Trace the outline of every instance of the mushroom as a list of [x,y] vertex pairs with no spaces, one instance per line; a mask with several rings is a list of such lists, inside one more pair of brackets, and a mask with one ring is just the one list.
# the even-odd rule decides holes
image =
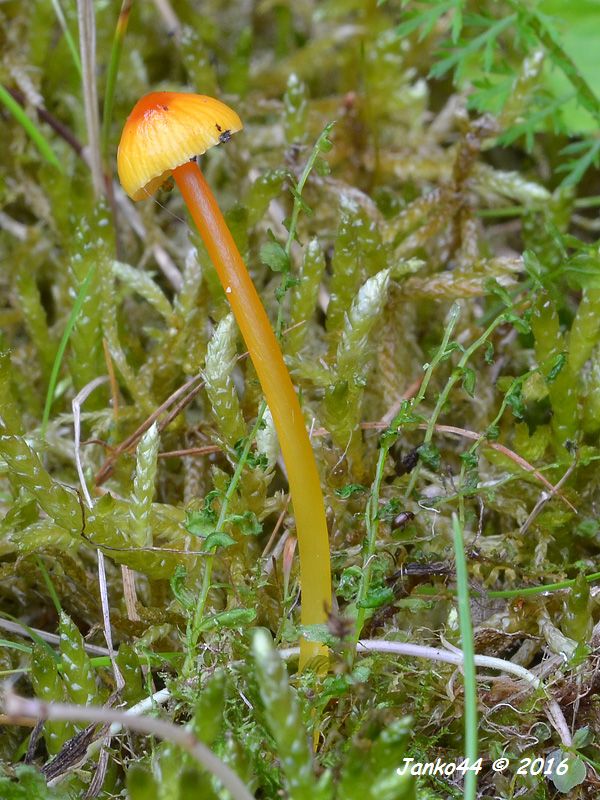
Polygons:
[[[258,376],[276,428],[286,468],[296,524],[300,557],[301,623],[307,625],[324,623],[331,604],[331,581],[329,545],[323,498],[318,471],[301,409],[278,343],[264,308],[215,198],[194,158],[217,144],[229,141],[231,135],[242,128],[241,120],[233,110],[219,100],[191,93],[153,92],[140,99],[126,121],[118,150],[118,174],[124,190],[135,201],[151,196],[169,176],[173,175],[220,279]],[[324,652],[322,644],[301,640],[301,667],[311,658]]]

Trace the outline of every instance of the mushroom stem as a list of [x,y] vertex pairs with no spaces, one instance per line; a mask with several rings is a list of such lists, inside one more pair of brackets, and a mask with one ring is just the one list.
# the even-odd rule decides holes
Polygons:
[[[214,196],[196,163],[188,162],[173,170],[173,175],[218,274],[256,370],[276,428],[287,472],[296,523],[300,559],[301,607],[301,623],[306,626],[323,623],[331,606],[331,580],[329,545],[323,498],[317,467],[301,409],[278,343],[265,310]],[[318,643],[304,641],[301,651],[301,666],[314,656],[324,652]]]

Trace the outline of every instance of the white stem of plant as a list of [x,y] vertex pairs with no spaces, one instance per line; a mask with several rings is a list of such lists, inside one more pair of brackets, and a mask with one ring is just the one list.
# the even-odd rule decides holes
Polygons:
[[[158,705],[166,703],[171,696],[168,689],[163,689],[123,712],[101,707],[86,707],[62,704],[47,704],[21,698],[11,693],[5,695],[4,707],[7,715],[16,718],[30,717],[36,719],[61,719],[73,721],[96,721],[102,723],[112,723],[109,735],[114,736],[124,727],[174,742],[188,751],[204,766],[216,776],[231,793],[235,800],[250,800],[252,796],[237,776],[207,748],[182,726],[143,715]],[[464,661],[462,651],[437,648],[409,643],[384,640],[359,640],[356,653],[378,652],[453,664],[460,667]],[[545,690],[542,680],[529,670],[510,661],[485,655],[475,655],[475,664],[479,667],[501,671],[523,680],[534,690],[540,689]],[[572,746],[572,737],[561,708],[555,700],[547,699],[547,717],[559,735],[562,743],[566,747]],[[285,661],[299,656],[300,647],[282,648],[278,653]],[[88,758],[98,749],[99,743],[94,741],[88,750]]]
[[[76,466],[83,496],[89,509],[93,509],[93,502],[87,486],[81,461],[80,445],[81,437],[81,406],[93,391],[108,380],[108,376],[99,376],[85,385],[74,398],[72,403],[74,430],[74,446]],[[108,593],[103,552],[98,547],[97,551],[99,588],[102,608],[104,633],[118,691],[121,691],[125,683],[116,661],[112,639]]]
[[[369,652],[391,653],[397,655],[443,662],[461,666],[464,660],[463,652],[459,650],[448,650],[409,643],[381,640],[359,640],[356,653]],[[494,657],[482,655],[474,655],[475,666],[501,671],[515,676],[525,681],[534,689],[545,689],[542,681],[529,670],[510,661]],[[556,701],[549,698],[547,704],[547,717],[560,736],[562,744],[569,748],[573,742],[568,724],[560,707]],[[295,657],[299,654],[299,647],[293,647],[279,650],[280,656],[286,660]]]
[[208,748],[189,731],[183,727],[161,719],[114,710],[105,707],[83,706],[55,703],[43,703],[39,701],[23,698],[8,692],[4,699],[5,712],[11,717],[27,717],[43,720],[61,720],[77,722],[115,723],[121,726],[149,735],[173,742],[189,753],[205,768],[215,776],[230,793],[234,800],[254,800],[253,796],[235,773]]

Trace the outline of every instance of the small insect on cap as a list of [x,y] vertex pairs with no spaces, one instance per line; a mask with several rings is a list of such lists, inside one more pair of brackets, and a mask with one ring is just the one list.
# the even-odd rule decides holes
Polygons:
[[218,144],[227,141],[231,135],[243,127],[239,116],[223,102],[207,96],[188,93],[154,92],[144,96],[135,105],[124,126],[117,154],[117,163],[120,182],[128,195],[137,202],[153,194],[171,174],[174,169]]

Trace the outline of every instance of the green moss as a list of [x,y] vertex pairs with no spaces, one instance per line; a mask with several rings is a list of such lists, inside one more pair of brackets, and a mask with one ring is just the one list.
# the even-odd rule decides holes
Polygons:
[[[0,3],[0,82],[21,111],[3,100],[0,163],[0,615],[30,625],[36,644],[9,630],[3,631],[2,670],[19,672],[18,690],[45,700],[134,705],[167,685],[172,699],[149,712],[188,726],[242,777],[252,794],[263,797],[460,797],[463,787],[436,776],[405,784],[395,770],[403,756],[461,759],[464,704],[453,666],[350,651],[358,627],[369,638],[442,646],[457,639],[451,520],[456,512],[464,533],[476,652],[545,666],[552,697],[562,704],[577,696],[577,729],[588,727],[590,739],[576,739],[577,759],[594,761],[599,728],[593,702],[598,536],[597,505],[600,453],[600,288],[598,273],[599,142],[592,135],[599,117],[597,72],[587,64],[594,3],[558,4],[479,3],[354,0],[229,3],[132,3],[105,139],[107,172],[114,176],[116,148],[124,121],[140,94],[159,89],[221,96],[239,112],[245,128],[200,160],[229,222],[283,348],[311,435],[326,503],[337,605],[320,637],[331,643],[330,673],[287,671],[265,642],[254,660],[250,644],[252,626],[269,627],[279,646],[298,644],[301,596],[293,509],[274,427],[221,287],[176,189],[166,186],[151,200],[131,205],[115,185],[103,198],[93,196],[81,80],[77,2],[50,3]],[[479,794],[550,798],[544,776],[492,775],[489,764],[507,752],[517,761],[527,741],[541,758],[568,747],[547,719],[548,696],[486,679],[479,682]],[[99,796],[174,798],[219,795],[214,781],[171,744],[122,735],[107,744],[108,772]],[[82,798],[96,767],[91,757],[52,791],[22,768],[4,767],[14,796]],[[94,5],[99,106],[106,101],[115,28],[122,3],[112,0]],[[52,721],[31,758],[41,768],[75,730]],[[16,763],[27,750],[29,729],[2,727],[0,755]],[[109,624],[126,686],[117,698],[109,658],[88,648],[101,647]],[[82,404],[79,453],[75,453],[72,401],[90,382],[108,377]],[[137,620],[127,618],[121,566],[135,571]],[[99,600],[97,547],[105,554],[109,621]],[[39,554],[63,613],[58,620],[35,560]],[[38,637],[58,632],[63,639],[47,648]],[[91,499],[83,498],[79,466]]]

